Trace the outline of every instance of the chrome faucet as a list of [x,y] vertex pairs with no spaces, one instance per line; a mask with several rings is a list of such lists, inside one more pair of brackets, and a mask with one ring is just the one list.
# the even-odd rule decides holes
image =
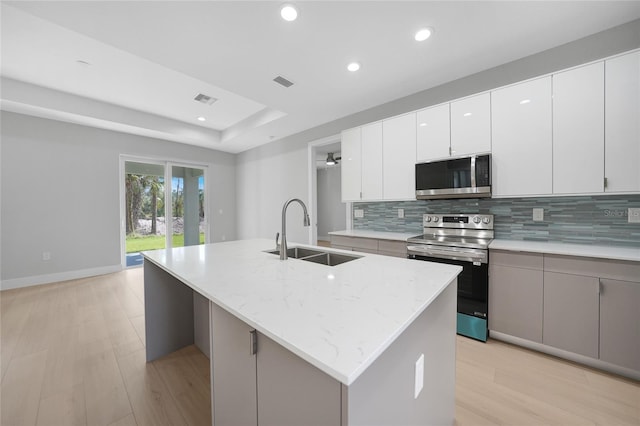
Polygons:
[[[292,202],[296,201],[302,206],[304,215],[304,226],[306,227],[310,226],[310,220],[309,216],[307,212],[307,208],[303,201],[297,198],[293,198],[286,201],[284,205],[282,211],[282,227],[281,232],[282,240],[280,246],[280,260],[287,260],[287,251],[286,228],[286,216],[287,208]],[[276,238],[276,245],[277,243],[277,236]]]

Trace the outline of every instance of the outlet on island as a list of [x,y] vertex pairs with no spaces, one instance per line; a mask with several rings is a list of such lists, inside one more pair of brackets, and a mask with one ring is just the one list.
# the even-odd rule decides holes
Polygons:
[[51,252],[47,251],[43,251],[42,254],[42,260],[45,261],[50,261],[51,259]]

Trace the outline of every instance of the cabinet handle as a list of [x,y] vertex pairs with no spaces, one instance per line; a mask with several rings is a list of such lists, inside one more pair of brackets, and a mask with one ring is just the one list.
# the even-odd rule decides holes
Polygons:
[[606,189],[608,186],[608,180],[605,176],[604,178],[604,188]]
[[249,332],[250,336],[250,355],[255,355],[257,352],[257,332],[256,330],[252,330]]
[[598,294],[602,294],[603,292],[603,286],[602,281],[603,280],[599,279],[598,284]]

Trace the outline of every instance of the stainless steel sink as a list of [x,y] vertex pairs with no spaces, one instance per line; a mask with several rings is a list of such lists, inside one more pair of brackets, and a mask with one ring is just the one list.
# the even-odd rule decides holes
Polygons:
[[[340,253],[328,252],[305,248],[298,247],[287,248],[287,257],[330,266],[334,266],[360,258],[362,256],[348,255]],[[279,250],[269,250],[265,252],[270,254],[279,255]]]
[[334,266],[354,260],[360,258],[360,256],[350,255],[335,253],[326,252],[321,254],[304,258],[302,260],[321,264],[329,266]]
[[[293,247],[287,249],[287,256],[290,258],[300,259],[305,257],[323,254],[324,252],[316,250],[299,247]],[[271,254],[280,255],[279,250],[270,250],[266,252]]]

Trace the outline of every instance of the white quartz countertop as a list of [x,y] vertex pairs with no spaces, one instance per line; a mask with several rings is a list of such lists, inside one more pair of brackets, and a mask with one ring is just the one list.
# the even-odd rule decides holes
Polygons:
[[[461,268],[456,266],[332,249],[327,251],[361,255],[359,259],[331,267],[297,259],[280,261],[279,256],[263,252],[274,248],[273,240],[255,239],[143,252],[145,260],[154,263],[224,309],[337,380],[349,386],[402,333],[459,274]],[[289,246],[311,247],[290,242]]]
[[617,247],[613,246],[593,245],[572,244],[553,242],[519,241],[515,240],[495,239],[490,243],[489,248],[503,250],[542,253],[572,256],[577,256],[632,261],[640,261],[640,247],[636,248]]
[[349,230],[335,231],[329,232],[329,235],[343,236],[364,238],[379,239],[391,240],[398,241],[406,241],[410,238],[421,235],[421,232],[406,233],[392,232],[381,231],[363,230],[357,229],[359,230]]

